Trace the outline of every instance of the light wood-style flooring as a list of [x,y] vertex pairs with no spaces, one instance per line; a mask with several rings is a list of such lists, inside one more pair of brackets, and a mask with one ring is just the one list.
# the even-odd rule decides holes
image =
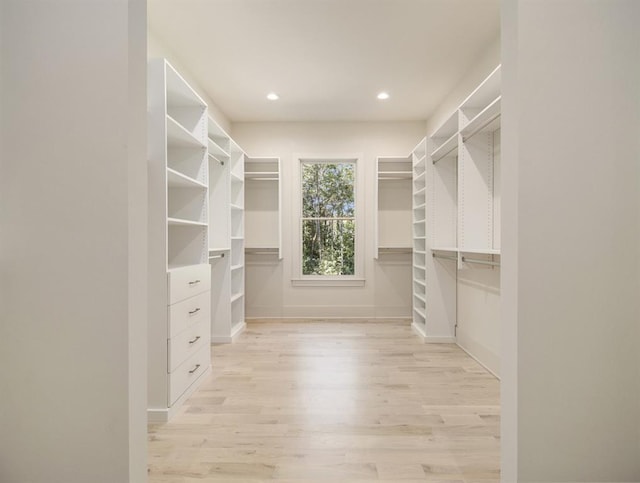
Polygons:
[[450,344],[424,344],[411,331],[409,321],[297,321],[252,322],[234,344],[213,346],[213,372],[170,423],[149,427],[149,483],[224,482],[234,483],[281,482],[395,482],[486,483],[499,481],[499,382],[458,347]]

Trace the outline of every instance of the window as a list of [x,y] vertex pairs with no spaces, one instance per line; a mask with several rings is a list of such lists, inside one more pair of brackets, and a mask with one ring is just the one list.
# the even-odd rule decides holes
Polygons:
[[326,275],[335,276],[355,274],[355,163],[303,162],[301,166],[302,188],[302,275]]
[[294,284],[346,285],[361,285],[365,282],[361,278],[361,243],[358,229],[361,205],[357,188],[361,174],[357,168],[357,158],[347,157],[325,159],[299,157],[299,194],[294,198],[299,205],[296,210],[299,217],[297,234],[299,251],[294,264]]

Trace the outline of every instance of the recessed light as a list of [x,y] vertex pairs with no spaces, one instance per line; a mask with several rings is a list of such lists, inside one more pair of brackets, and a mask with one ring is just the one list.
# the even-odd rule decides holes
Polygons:
[[380,92],[379,94],[378,92],[377,98],[380,100],[384,100],[389,99],[390,96],[389,95],[387,92]]
[[276,93],[272,92],[267,95],[267,99],[274,101],[279,99],[279,97]]

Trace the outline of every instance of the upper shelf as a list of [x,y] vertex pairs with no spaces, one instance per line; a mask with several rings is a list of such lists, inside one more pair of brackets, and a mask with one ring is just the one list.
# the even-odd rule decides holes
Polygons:
[[203,99],[195,92],[175,69],[165,59],[166,79],[166,86],[167,104],[170,106],[197,107],[206,108],[207,106]]
[[456,132],[443,143],[436,149],[431,153],[431,158],[433,163],[435,163],[441,159],[448,156],[457,154],[458,142],[458,136]]
[[208,142],[209,154],[221,161],[227,161],[230,157],[229,153],[222,148],[219,144],[215,142],[215,140],[210,138]]
[[207,189],[208,187],[206,184],[202,183],[171,168],[167,167],[167,185],[170,187],[193,188]]
[[464,100],[460,106],[460,110],[473,109],[483,109],[487,106],[500,95],[501,85],[501,67],[499,64],[484,81]]
[[490,132],[494,131],[500,127],[501,103],[501,96],[499,96],[486,107],[470,120],[468,124],[461,130],[462,139],[464,142],[480,132]]
[[167,114],[167,142],[169,146],[180,147],[207,148],[204,144],[172,117]]

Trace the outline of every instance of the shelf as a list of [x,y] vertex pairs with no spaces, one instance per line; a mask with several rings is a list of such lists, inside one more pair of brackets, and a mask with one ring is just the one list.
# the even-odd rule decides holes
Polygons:
[[438,251],[453,252],[457,253],[458,251],[459,250],[455,247],[433,247],[432,246],[431,251]]
[[423,138],[416,146],[412,151],[412,155],[420,159],[415,163],[420,162],[420,160],[426,157],[426,138]]
[[492,132],[500,127],[501,103],[501,97],[499,96],[472,119],[470,121],[460,132],[462,136],[463,142],[471,138],[476,134],[483,132]]
[[414,167],[422,163],[426,158],[426,154],[427,153],[423,154],[417,159],[413,162],[413,165]]
[[422,204],[414,206],[413,210],[420,210],[425,208],[426,207],[426,203],[422,203]]
[[262,180],[270,180],[279,181],[279,173],[276,171],[245,171],[245,179]]
[[500,92],[501,86],[501,67],[499,64],[490,75],[466,98],[460,106],[460,109],[482,109],[493,101]]
[[421,285],[426,288],[426,281],[424,280],[417,279],[413,279],[413,282],[418,284]]
[[426,300],[422,295],[415,293],[414,292],[414,297],[416,298],[425,304],[426,304]]
[[231,239],[233,241],[244,240],[244,237],[242,237],[232,236]]
[[417,184],[425,184],[423,177],[424,179],[426,175],[426,171],[422,171],[421,173],[417,175],[414,179],[414,183]]
[[206,145],[204,144],[192,134],[177,121],[169,115],[166,115],[167,123],[167,142],[169,146],[180,147],[206,148]]
[[173,67],[167,62],[165,62],[166,76],[166,89],[167,103],[172,106],[190,107],[197,107],[206,108],[206,104]]
[[231,172],[231,181],[234,182],[239,183],[243,183],[244,181],[244,179],[233,172]]
[[214,247],[208,249],[209,253],[210,254],[215,253],[226,252],[230,251],[230,248],[226,247]]
[[171,168],[167,167],[167,185],[170,187],[193,188],[208,189],[207,185],[198,181],[179,172]]
[[457,149],[458,145],[458,134],[454,133],[451,137],[448,138],[445,142],[432,152],[431,157],[433,163],[435,163],[441,159],[450,155],[453,151]]
[[209,139],[208,142],[209,154],[221,161],[227,161],[230,157],[230,155],[216,143],[213,140]]
[[426,186],[414,192],[413,196],[419,196],[423,194],[426,190]]
[[476,249],[474,248],[470,249],[464,248],[460,248],[457,250],[461,253],[487,254],[488,255],[500,255],[500,250],[498,249],[480,248]]
[[425,313],[422,309],[415,307],[414,306],[414,311],[421,317],[424,319],[426,319],[426,315]]
[[233,303],[240,299],[245,295],[241,292],[242,293],[238,293],[231,296],[231,303]]
[[378,173],[378,178],[380,181],[387,180],[408,179],[412,178],[412,171],[382,171]]
[[244,265],[242,264],[237,264],[239,265],[235,265],[231,266],[231,271],[235,271],[243,268]]
[[448,118],[428,137],[433,140],[438,139],[448,139],[457,133],[458,129],[458,114],[457,110],[452,112]]
[[199,222],[188,220],[176,218],[167,218],[167,224],[171,226],[184,226],[203,227],[207,227],[208,225],[207,223]]
[[232,210],[241,211],[244,209],[242,207],[234,204],[230,204],[230,207]]

